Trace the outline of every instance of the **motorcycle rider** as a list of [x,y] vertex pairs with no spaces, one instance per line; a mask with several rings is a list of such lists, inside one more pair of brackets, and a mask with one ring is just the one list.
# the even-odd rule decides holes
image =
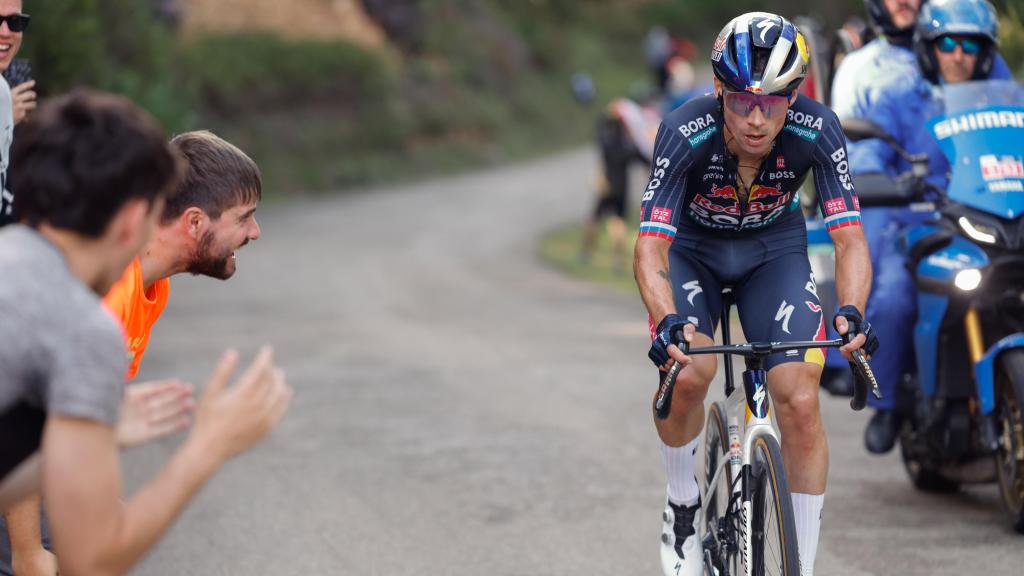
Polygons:
[[[870,119],[886,128],[909,153],[930,152],[931,162],[929,169],[931,183],[944,187],[948,164],[924,126],[932,83],[968,80],[958,75],[940,79],[936,63],[924,75],[915,56],[914,32],[917,21],[921,45],[917,50],[951,66],[965,67],[967,59],[977,62],[970,78],[1011,78],[1008,67],[995,50],[998,22],[993,8],[984,0],[936,0],[920,6],[919,0],[865,0],[868,13],[880,36],[842,61],[833,85],[833,108],[840,118],[855,117]],[[925,217],[907,208],[870,207],[862,211],[863,224],[870,248],[875,275],[867,310],[880,339],[888,343],[871,359],[884,399],[868,398],[875,412],[865,431],[865,448],[879,455],[893,449],[901,421],[897,406],[898,383],[913,367],[913,346],[907,327],[914,319],[913,280],[906,271],[896,243],[902,230]],[[870,140],[849,144],[850,168],[854,175],[883,171],[893,177],[909,170],[910,166],[882,141]],[[975,49],[952,46],[952,53],[938,51],[934,44],[943,38],[960,39],[960,30],[979,43],[976,55],[963,53]],[[826,377],[847,373],[845,359],[828,356]],[[943,47],[949,48],[948,40],[942,40]],[[939,19],[930,27],[932,17]]]

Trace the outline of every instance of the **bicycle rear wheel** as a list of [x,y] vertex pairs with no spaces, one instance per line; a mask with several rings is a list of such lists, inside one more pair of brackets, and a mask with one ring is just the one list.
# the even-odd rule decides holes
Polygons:
[[753,448],[753,474],[751,534],[753,573],[758,576],[799,576],[799,562],[796,535],[795,520],[788,483],[779,445],[773,436],[760,436],[755,440]]

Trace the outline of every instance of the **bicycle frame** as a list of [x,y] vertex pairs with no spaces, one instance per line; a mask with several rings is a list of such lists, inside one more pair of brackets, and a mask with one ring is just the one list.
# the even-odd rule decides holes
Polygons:
[[[726,410],[729,457],[721,459],[705,494],[701,494],[702,502],[710,502],[709,497],[716,496],[719,477],[726,465],[730,465],[732,478],[740,480],[732,483],[726,515],[732,514],[733,502],[739,502],[737,509],[740,516],[740,551],[746,576],[752,576],[753,563],[749,561],[753,554],[750,536],[752,532],[752,447],[758,437],[765,435],[781,440],[771,421],[770,400],[767,389],[767,378],[761,357],[745,358],[746,369],[742,375],[744,386],[740,390],[734,386],[732,361],[727,355],[725,364]],[[722,323],[723,346],[731,344],[728,314],[732,303],[731,298],[723,298]],[[744,414],[742,421],[739,414]]]
[[[767,373],[763,366],[764,358],[776,352],[814,348],[838,348],[849,342],[849,334],[840,339],[822,341],[758,342],[736,345],[731,344],[729,312],[734,303],[730,289],[723,291],[721,322],[723,344],[692,349],[684,343],[681,350],[685,354],[725,354],[725,415],[729,446],[728,457],[721,459],[706,492],[701,494],[702,502],[710,502],[710,497],[716,495],[719,477],[727,462],[733,479],[727,506],[722,517],[729,518],[739,515],[739,544],[746,576],[752,576],[753,547],[750,538],[752,527],[754,445],[761,436],[772,436],[774,447],[781,444],[779,435],[771,421],[770,400],[767,388]],[[858,411],[864,407],[869,388],[877,398],[881,398],[876,379],[862,350],[853,350],[850,364],[855,376],[854,396],[851,400],[851,408]],[[662,380],[653,405],[656,419],[664,420],[669,417],[676,380],[683,368],[682,363],[674,363]],[[745,362],[742,391],[735,386],[731,355],[743,355]],[[718,530],[716,526],[713,540],[709,543],[705,534],[702,539],[710,545],[720,546]],[[682,343],[685,339],[680,329],[673,340]],[[705,551],[705,562],[712,564],[707,545]]]

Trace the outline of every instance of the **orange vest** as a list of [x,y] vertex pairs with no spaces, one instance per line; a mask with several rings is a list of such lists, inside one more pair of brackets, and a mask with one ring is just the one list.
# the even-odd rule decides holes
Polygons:
[[146,290],[143,286],[143,278],[140,258],[135,258],[118,281],[111,289],[104,299],[104,303],[108,308],[120,321],[124,330],[127,350],[131,362],[126,375],[126,380],[132,379],[137,373],[148,343],[151,330],[165,307],[169,296],[169,278],[160,279]]

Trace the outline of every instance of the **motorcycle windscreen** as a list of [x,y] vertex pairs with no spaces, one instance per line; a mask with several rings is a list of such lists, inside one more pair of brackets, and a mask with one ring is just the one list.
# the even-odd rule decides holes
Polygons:
[[929,121],[929,128],[949,161],[952,171],[947,196],[955,202],[1007,219],[1013,219],[1024,213],[1024,88],[1011,81],[982,81],[947,85],[942,88],[943,113]]

